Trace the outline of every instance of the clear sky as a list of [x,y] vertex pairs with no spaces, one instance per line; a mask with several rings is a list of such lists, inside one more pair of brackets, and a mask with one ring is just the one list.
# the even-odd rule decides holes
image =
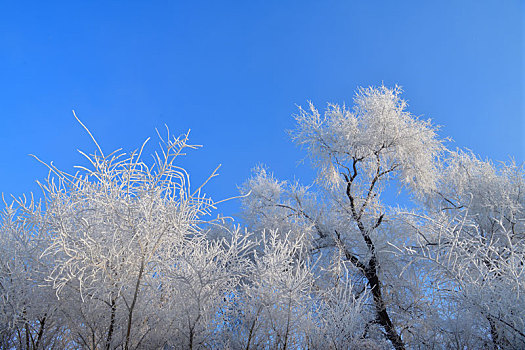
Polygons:
[[[467,147],[483,157],[506,161],[511,155],[519,162],[525,161],[525,2],[516,0],[385,1],[127,1],[2,1],[0,6],[0,192],[16,194],[38,190],[34,180],[46,177],[47,170],[27,155],[33,153],[65,170],[84,162],[76,150],[92,151],[96,148],[71,114],[73,108],[107,152],[120,147],[131,151],[166,123],[174,134],[191,130],[191,140],[205,148],[191,153],[184,164],[198,183],[220,163],[220,175],[206,188],[215,199],[233,196],[256,164],[265,162],[279,178],[312,179],[309,170],[297,162],[305,155],[290,142],[284,130],[293,128],[292,115],[298,106],[311,99],[321,110],[327,102],[350,103],[356,87],[382,84],[403,86],[411,112],[442,126],[441,135],[453,138],[457,147]],[[222,208],[227,213],[235,212],[237,204],[231,203]]]

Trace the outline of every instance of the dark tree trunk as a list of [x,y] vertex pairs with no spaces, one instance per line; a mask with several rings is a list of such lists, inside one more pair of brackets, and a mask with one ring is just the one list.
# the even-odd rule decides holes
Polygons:
[[107,336],[106,343],[106,350],[109,350],[111,347],[112,335],[113,335],[115,319],[116,307],[116,303],[115,299],[112,298],[111,303],[111,308],[110,323]]
[[42,339],[45,327],[45,324],[47,315],[45,314],[41,320],[40,321],[40,326],[36,343],[35,348],[36,349],[38,350]]
[[395,169],[395,166],[389,170],[381,171],[379,156],[376,153],[377,159],[377,165],[376,174],[370,184],[364,201],[358,210],[356,207],[356,201],[352,193],[352,188],[353,182],[358,174],[357,166],[358,160],[353,159],[352,170],[348,169],[348,174],[343,174],[347,183],[346,190],[346,195],[350,203],[351,215],[358,228],[371,256],[367,265],[363,263],[349,251],[345,247],[345,254],[355,266],[362,270],[368,282],[372,294],[376,312],[376,320],[385,330],[388,338],[396,350],[405,350],[405,346],[392,321],[387,311],[383,296],[382,295],[381,285],[378,274],[377,257],[375,245],[371,238],[370,234],[380,226],[383,220],[384,215],[382,214],[376,219],[373,225],[366,227],[362,217],[368,205],[370,199],[373,195],[375,185],[380,177]]
[[365,275],[368,281],[369,286],[371,290],[375,306],[377,322],[384,328],[387,334],[387,337],[392,344],[396,350],[404,350],[405,348],[404,344],[401,338],[397,332],[388,314],[384,301],[382,294],[380,282],[374,267],[373,271],[370,267],[366,272],[365,270]]

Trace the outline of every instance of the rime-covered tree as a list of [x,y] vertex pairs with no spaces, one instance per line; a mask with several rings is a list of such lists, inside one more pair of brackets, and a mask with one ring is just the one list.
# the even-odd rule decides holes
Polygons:
[[449,154],[443,165],[443,175],[438,188],[430,199],[431,203],[424,212],[414,212],[403,214],[401,225],[406,224],[405,230],[412,230],[416,238],[415,246],[403,246],[402,252],[413,258],[412,261],[422,260],[432,262],[430,273],[433,277],[432,293],[447,301],[440,306],[443,314],[449,315],[454,322],[441,321],[438,325],[444,333],[452,334],[463,346],[480,348],[513,349],[525,347],[525,177],[524,169],[512,162],[495,165],[491,162],[481,160],[470,152],[456,151]]
[[[94,154],[85,156],[89,163],[86,167],[80,166],[75,174],[66,173],[49,164],[50,177],[41,185],[45,198],[39,206],[19,200],[7,206],[3,217],[1,263],[2,312],[1,327],[6,348],[51,348],[40,342],[39,329],[47,330],[58,323],[63,332],[55,336],[56,348],[111,349],[164,348],[202,348],[218,342],[216,328],[220,311],[228,306],[229,301],[225,296],[233,294],[244,272],[246,253],[253,244],[239,228],[227,228],[220,217],[213,221],[209,215],[215,203],[201,193],[202,187],[190,189],[189,174],[175,163],[183,153],[197,146],[188,145],[188,134],[176,138],[169,136],[160,142],[160,150],[155,153],[151,165],[142,160],[143,148],[127,155],[119,150],[106,156],[99,146]],[[51,324],[51,314],[60,318]]]
[[[275,179],[267,169],[259,166],[241,190],[248,195],[244,201],[245,217],[254,230],[275,229],[291,233],[307,247],[311,255],[319,258],[316,283],[321,288],[334,288],[327,284],[326,267],[339,263],[347,267],[355,287],[359,287],[369,295],[367,312],[372,314],[362,335],[362,339],[376,339],[376,345],[385,337],[394,348],[481,347],[491,344],[497,348],[523,347],[523,235],[523,169],[514,165],[502,165],[498,168],[467,153],[448,151],[430,121],[419,119],[408,112],[399,88],[390,89],[382,86],[360,89],[355,95],[353,108],[329,104],[323,115],[311,104],[296,115],[297,126],[291,133],[293,140],[305,148],[317,174],[315,185],[307,187]],[[384,201],[385,190],[395,188],[409,195],[414,210],[409,212]]]
[[[162,139],[151,163],[143,160],[146,143],[138,150],[127,154],[119,150],[106,155],[95,141],[96,151],[86,156],[87,164],[71,174],[49,164],[50,177],[40,184],[44,194],[41,202],[23,197],[6,204],[0,219],[0,347],[7,349],[307,349],[525,349],[525,174],[523,166],[481,160],[471,152],[448,150],[431,122],[410,115],[400,89],[383,87],[358,89],[352,108],[330,104],[322,115],[312,104],[298,112],[292,139],[306,150],[318,177],[312,185],[277,180],[267,168],[259,165],[241,188],[246,230],[212,214],[217,203],[202,193],[203,185],[192,190],[188,173],[178,165],[180,156],[197,147],[189,144],[188,134]],[[391,193],[398,190],[411,200],[393,204]]]
[[45,286],[45,280],[49,273],[52,262],[48,259],[41,256],[47,246],[47,238],[45,234],[39,234],[40,230],[39,221],[34,222],[35,213],[40,213],[41,209],[33,199],[29,200],[22,198],[7,205],[4,199],[5,207],[1,215],[0,239],[0,348],[5,349],[17,348],[22,349],[54,349],[65,348],[65,344],[62,340],[67,329],[63,325],[63,321],[59,312],[60,304],[51,288]]

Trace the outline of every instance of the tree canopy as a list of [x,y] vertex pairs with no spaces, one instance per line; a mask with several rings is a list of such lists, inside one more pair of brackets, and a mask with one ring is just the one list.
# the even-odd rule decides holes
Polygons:
[[[306,152],[317,175],[314,183],[280,180],[263,164],[254,168],[253,174],[240,188],[243,212],[235,222],[218,214],[217,202],[203,193],[204,184],[192,189],[189,175],[178,162],[192,146],[188,134],[162,136],[152,162],[144,161],[143,147],[127,154],[119,150],[106,155],[94,140],[96,151],[85,156],[90,166],[79,166],[72,175],[48,163],[49,177],[40,183],[44,196],[39,202],[31,197],[4,199],[0,235],[0,347],[7,349],[447,349],[525,349],[525,172],[522,165],[481,159],[469,150],[451,149],[434,124],[411,114],[399,88],[378,87],[358,88],[351,107],[329,104],[323,113],[310,103],[295,114],[296,126],[289,136]],[[385,198],[392,190],[405,193],[409,199],[393,203]]]

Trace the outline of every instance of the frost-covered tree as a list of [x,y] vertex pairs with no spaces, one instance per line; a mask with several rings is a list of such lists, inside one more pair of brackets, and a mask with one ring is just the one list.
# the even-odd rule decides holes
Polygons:
[[[77,167],[77,173],[64,172],[50,163],[48,180],[42,182],[43,200],[14,198],[0,214],[0,349],[466,349],[525,349],[525,171],[523,166],[481,160],[470,151],[449,151],[432,123],[409,114],[400,89],[383,87],[358,89],[352,108],[329,104],[323,114],[311,104],[298,112],[291,138],[306,150],[318,177],[308,186],[276,179],[268,169],[260,165],[241,188],[246,229],[212,214],[217,203],[201,192],[205,183],[193,190],[188,173],[178,165],[181,156],[198,146],[190,145],[187,136],[160,138],[160,146],[150,162],[143,160],[148,141],[129,155],[119,150],[106,155],[94,140],[96,152],[84,154],[88,165]],[[411,200],[394,204],[391,193],[398,190]]]
[[491,161],[482,161],[470,152],[456,151],[450,153],[444,164],[442,181],[433,196],[431,204],[424,213],[409,213],[403,219],[409,225],[406,229],[415,231],[416,245],[411,247],[405,245],[403,252],[414,258],[432,261],[433,287],[431,291],[447,302],[440,307],[457,322],[451,324],[441,323],[444,332],[452,334],[467,347],[491,347],[495,349],[525,348],[525,194],[525,173],[522,167],[516,166],[513,162],[496,166]]
[[[523,169],[514,165],[502,165],[499,169],[489,162],[483,162],[468,153],[448,151],[430,121],[419,119],[408,112],[399,88],[381,87],[358,89],[352,108],[330,104],[322,114],[311,103],[306,110],[301,108],[296,116],[297,126],[291,133],[293,140],[306,149],[317,174],[316,183],[308,187],[275,179],[267,169],[259,167],[241,190],[248,195],[244,200],[245,218],[254,230],[275,229],[291,233],[307,247],[311,256],[319,259],[315,283],[329,291],[327,269],[337,261],[348,269],[355,289],[359,286],[369,297],[362,310],[374,315],[368,321],[361,339],[375,339],[376,346],[386,339],[395,349],[414,348],[478,348],[492,344],[497,348],[510,348],[523,346],[523,228]],[[385,190],[395,188],[408,194],[415,209],[411,212],[390,205],[384,199]]]
[[44,286],[46,277],[49,273],[50,260],[40,257],[47,245],[46,235],[38,235],[39,229],[38,222],[33,222],[34,213],[41,210],[32,198],[29,202],[24,197],[6,206],[1,217],[0,240],[0,348],[5,349],[15,348],[32,349],[57,349],[66,347],[62,340],[66,330],[60,317],[58,301],[53,290]]
[[150,167],[141,161],[141,150],[126,157],[119,152],[105,156],[100,147],[97,153],[87,157],[91,164],[90,168],[80,168],[80,172],[71,175],[49,166],[54,175],[43,187],[47,198],[46,209],[42,218],[43,230],[50,233],[50,244],[43,255],[53,256],[53,269],[48,277],[59,298],[76,301],[65,312],[72,321],[71,329],[74,341],[89,347],[113,348],[121,345],[124,349],[135,348],[142,343],[155,342],[151,338],[166,324],[165,320],[158,319],[155,308],[160,306],[159,298],[164,274],[159,270],[165,265],[176,264],[171,249],[184,249],[186,241],[201,234],[198,225],[201,216],[205,214],[212,203],[207,199],[190,192],[187,174],[173,162],[187,148],[192,148],[187,143],[187,137],[168,139]]
[[300,242],[292,242],[287,234],[282,237],[275,231],[263,233],[261,245],[263,251],[259,254],[256,252],[253,258],[254,262],[249,268],[249,277],[243,287],[238,292],[236,309],[238,325],[234,329],[235,333],[232,338],[236,347],[247,349],[269,348],[274,349],[290,349],[297,348],[306,343],[310,332],[314,329],[312,317],[313,306],[312,293],[313,277],[312,268],[308,261],[301,256],[303,250]]
[[216,339],[218,316],[228,305],[228,296],[234,294],[241,278],[245,275],[244,268],[249,248],[253,246],[248,236],[238,228],[226,228],[220,216],[213,221],[209,215],[215,203],[201,193],[202,187],[191,189],[188,173],[176,163],[186,150],[197,147],[188,143],[188,135],[172,138],[169,133],[149,165],[141,159],[144,146],[128,155],[118,150],[106,156],[99,146],[94,154],[85,156],[89,163],[86,167],[80,166],[75,174],[66,173],[49,164],[50,176],[41,186],[45,197],[39,206],[19,200],[6,207],[1,234],[5,244],[0,252],[2,300],[0,307],[3,339],[6,348],[51,348],[54,342],[44,344],[39,330],[54,331],[51,326],[64,331],[54,336],[56,348],[113,349],[164,348],[196,348],[211,347],[222,339]]
[[252,220],[263,220],[259,225],[283,225],[281,230],[296,225],[307,227],[309,245],[312,252],[327,250],[338,251],[337,256],[342,258],[365,283],[370,293],[375,313],[375,322],[383,328],[389,341],[397,349],[404,349],[405,345],[400,334],[400,327],[396,326],[395,307],[392,303],[393,295],[400,291],[392,282],[392,260],[386,250],[391,238],[395,241],[404,237],[388,237],[388,226],[384,224],[388,219],[388,210],[381,201],[381,194],[391,179],[396,178],[402,185],[420,195],[435,189],[436,170],[435,159],[440,156],[443,148],[441,141],[436,138],[435,128],[427,121],[418,120],[405,110],[406,104],[399,96],[401,90],[382,87],[359,90],[355,98],[355,107],[351,109],[331,104],[322,116],[312,104],[305,110],[301,108],[296,116],[297,128],[291,133],[295,142],[305,147],[317,171],[317,183],[322,190],[315,197],[299,186],[292,186],[286,191],[284,183],[279,183],[260,172],[247,184],[245,190],[253,194],[246,199],[247,217]]

